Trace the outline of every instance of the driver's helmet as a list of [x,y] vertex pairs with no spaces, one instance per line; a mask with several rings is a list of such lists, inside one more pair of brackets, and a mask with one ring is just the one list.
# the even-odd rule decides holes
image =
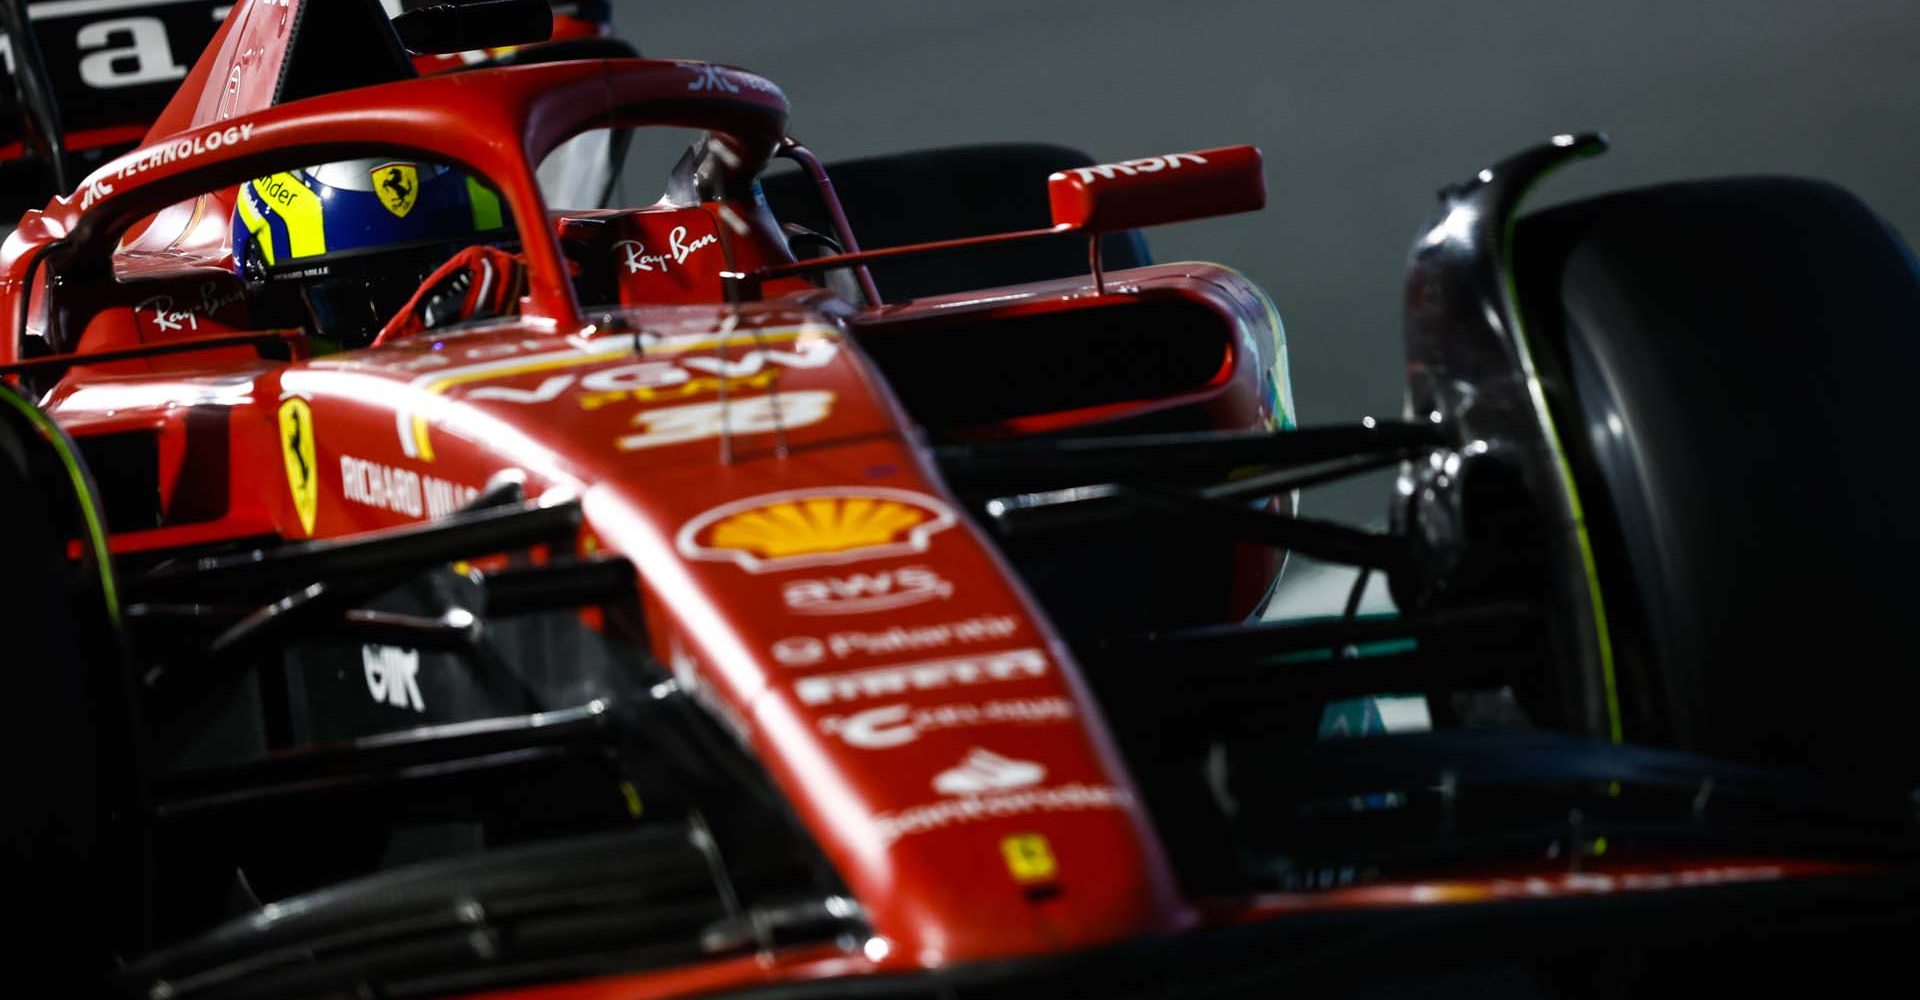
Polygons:
[[425,277],[460,248],[504,237],[503,203],[491,189],[462,171],[437,164],[387,159],[362,159],[330,163],[260,178],[242,186],[236,202],[232,242],[235,269],[250,283],[295,283],[304,302],[313,333],[352,345],[369,339],[409,300]]

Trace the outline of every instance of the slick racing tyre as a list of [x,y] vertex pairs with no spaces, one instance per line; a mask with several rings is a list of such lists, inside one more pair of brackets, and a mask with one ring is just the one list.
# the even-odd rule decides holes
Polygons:
[[64,981],[78,987],[77,970],[104,971],[114,948],[139,932],[139,916],[127,902],[142,877],[132,830],[141,800],[131,752],[134,719],[109,571],[104,563],[104,534],[87,474],[70,442],[44,415],[8,387],[0,384],[0,546],[8,579],[0,597],[0,663],[4,663],[10,709],[0,734],[0,783],[7,801],[0,813],[0,870],[7,882],[6,897],[19,918],[6,936],[7,967],[26,971],[29,982],[58,969]]
[[1759,178],[1679,184],[1632,191],[1548,210],[1520,221],[1513,242],[1521,308],[1587,516],[1616,652],[1628,740],[1663,742],[1760,763],[1851,774],[1884,771],[1920,777],[1920,664],[1915,657],[1920,555],[1913,462],[1887,443],[1901,439],[1920,371],[1920,284],[1910,249],[1861,202],[1838,188],[1802,180]]

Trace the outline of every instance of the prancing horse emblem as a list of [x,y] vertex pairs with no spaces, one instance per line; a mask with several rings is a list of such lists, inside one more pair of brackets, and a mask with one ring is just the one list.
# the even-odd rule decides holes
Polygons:
[[371,171],[376,193],[384,207],[396,217],[405,218],[417,202],[419,183],[418,167],[410,163],[395,162],[382,165]]
[[317,509],[317,473],[312,410],[307,400],[296,397],[284,400],[278,412],[279,432],[288,482],[297,515],[306,534],[310,537],[314,531]]

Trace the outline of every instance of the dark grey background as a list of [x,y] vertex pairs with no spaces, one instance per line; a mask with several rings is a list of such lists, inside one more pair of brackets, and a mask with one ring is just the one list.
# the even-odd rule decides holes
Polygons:
[[[1076,145],[1105,160],[1252,141],[1265,151],[1271,199],[1265,212],[1152,230],[1148,235],[1158,259],[1209,259],[1239,267],[1272,293],[1287,324],[1298,410],[1307,424],[1399,411],[1398,286],[1405,251],[1438,186],[1552,132],[1599,128],[1611,133],[1615,151],[1550,180],[1535,204],[1638,184],[1717,174],[1788,173],[1827,179],[1853,189],[1907,234],[1920,235],[1915,163],[1920,146],[1920,3],[1915,0],[1625,0],[1446,3],[1391,0],[1037,3],[1008,0],[800,0],[702,3],[615,0],[620,30],[652,56],[698,58],[744,65],[781,83],[794,104],[793,131],[827,159],[954,143],[1033,139]],[[1373,522],[1384,512],[1384,497],[1374,487],[1323,492],[1307,498],[1308,511]]]

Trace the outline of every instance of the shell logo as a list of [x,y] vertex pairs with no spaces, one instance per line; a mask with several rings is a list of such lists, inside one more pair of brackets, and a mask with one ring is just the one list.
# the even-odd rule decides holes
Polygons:
[[743,499],[708,511],[684,525],[675,540],[680,554],[691,560],[732,562],[750,572],[759,573],[925,552],[932,536],[953,526],[956,520],[951,508],[933,497],[906,490],[847,486],[782,492]]

